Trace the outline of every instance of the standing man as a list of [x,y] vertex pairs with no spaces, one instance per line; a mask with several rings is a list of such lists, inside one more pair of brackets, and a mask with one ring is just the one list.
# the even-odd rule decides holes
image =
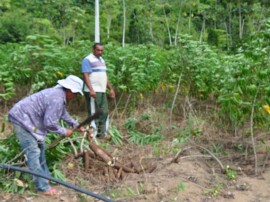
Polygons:
[[106,66],[105,62],[102,57],[103,51],[103,45],[100,43],[95,43],[93,46],[92,53],[85,57],[82,62],[82,71],[85,84],[84,92],[86,100],[88,115],[91,115],[95,113],[95,110],[99,108],[102,109],[103,113],[98,119],[91,123],[92,126],[97,129],[97,137],[104,138],[107,134],[106,120],[108,122],[108,103],[106,93],[107,87],[110,91],[110,95],[113,99],[115,97],[115,93],[113,89],[110,84],[106,71]]
[[[68,128],[61,127],[58,123],[59,119],[61,119],[68,123],[70,127],[74,128],[79,125],[68,113],[66,110],[66,105],[67,101],[72,100],[79,93],[83,95],[82,89],[83,85],[83,81],[76,76],[70,75],[65,79],[59,80],[57,87],[45,89],[21,100],[13,106],[8,115],[9,121],[13,124],[17,138],[19,139],[20,145],[24,152],[27,158],[27,165],[31,171],[32,171],[46,175],[50,175],[45,156],[45,139],[48,132],[56,133],[68,137],[73,134],[73,130]],[[57,190],[49,185],[46,179],[39,177],[33,176],[34,183],[37,190],[47,195],[56,195],[58,194]],[[79,128],[78,131],[83,131],[83,128]]]

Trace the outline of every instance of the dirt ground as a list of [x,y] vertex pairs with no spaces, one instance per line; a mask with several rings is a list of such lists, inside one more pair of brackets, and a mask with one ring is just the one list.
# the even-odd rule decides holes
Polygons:
[[[229,164],[237,170],[237,177],[231,181],[221,171],[220,167],[216,161],[211,158],[206,158],[194,155],[203,154],[196,149],[188,149],[190,145],[183,145],[182,149],[183,153],[180,153],[177,164],[170,162],[177,156],[171,154],[159,156],[153,156],[150,146],[137,146],[129,143],[120,148],[112,147],[107,149],[113,153],[117,153],[119,157],[118,161],[124,164],[130,159],[139,160],[142,165],[146,165],[142,162],[150,162],[156,165],[155,169],[152,173],[144,172],[139,174],[133,173],[126,174],[123,179],[114,179],[109,177],[105,177],[98,165],[93,165],[86,173],[79,159],[75,159],[73,155],[68,156],[61,167],[66,176],[69,183],[75,184],[83,189],[99,194],[114,201],[125,202],[144,202],[148,201],[165,202],[175,201],[180,202],[228,202],[261,202],[270,201],[270,169],[267,165],[262,173],[255,177],[253,173],[253,165],[248,163],[244,159],[240,159],[235,163]],[[38,201],[41,202],[50,201],[61,202],[101,201],[89,196],[85,195],[63,186],[53,184],[60,192],[60,196],[44,196],[41,194],[27,192],[22,195],[16,194],[1,193],[0,197],[0,201],[7,202],[11,201],[26,202]],[[251,154],[248,158],[252,158]]]
[[[269,201],[270,197],[270,175],[269,171],[259,177],[251,177],[244,175],[240,176],[234,181],[226,183],[219,196],[216,197],[207,195],[206,193],[212,191],[213,181],[217,183],[224,183],[218,174],[209,173],[208,170],[203,162],[185,160],[178,164],[171,164],[166,166],[162,165],[157,170],[150,174],[145,174],[141,175],[133,174],[128,175],[125,180],[108,185],[90,186],[89,189],[97,193],[104,193],[105,190],[112,189],[118,191],[118,193],[126,196],[113,199],[116,201],[123,202],[132,201],[136,202],[151,201],[162,201],[167,202],[171,201],[200,202],[232,201],[239,202],[260,202]],[[57,189],[61,191],[61,195],[57,197],[51,197],[39,195],[33,196],[29,194],[25,194],[22,196],[1,193],[0,200],[3,201],[18,201],[22,202],[26,201],[30,202],[35,201],[45,202],[46,201],[62,201],[66,202],[83,201],[98,201],[91,197],[81,195],[70,189],[57,185]],[[183,182],[184,186],[184,191],[177,188],[179,186],[179,182]],[[167,159],[161,161],[165,163]]]
[[[208,149],[214,145],[222,145],[226,153],[218,155],[218,160],[223,164],[224,168],[228,165],[237,172],[237,176],[231,180],[222,171],[219,162],[205,151],[194,147],[194,140],[174,146],[170,137],[166,139],[159,145],[158,150],[150,145],[142,146],[126,142],[119,147],[109,143],[107,149],[110,153],[118,157],[118,162],[124,165],[129,164],[131,160],[136,162],[139,166],[143,167],[150,164],[155,166],[154,170],[137,173],[127,173],[118,179],[112,177],[104,174],[104,170],[108,169],[108,166],[98,163],[98,161],[92,161],[88,170],[84,170],[82,159],[76,159],[73,154],[68,155],[60,168],[65,175],[68,182],[81,188],[109,198],[113,201],[126,202],[169,202],[173,201],[180,202],[263,202],[270,201],[270,159],[266,157],[268,154],[267,145],[270,145],[270,139],[268,134],[262,134],[265,144],[261,146],[257,140],[258,150],[258,175],[254,175],[254,156],[252,152],[246,153],[244,151],[238,152],[233,149],[233,145],[238,145],[239,138],[221,131],[216,131],[211,129],[210,125],[205,125],[204,129],[207,135],[195,143]],[[0,190],[0,201],[7,202],[61,202],[71,202],[100,201],[92,197],[75,191],[71,189],[58,184],[53,184],[60,192],[60,196],[46,196],[28,191],[21,195],[6,193]],[[0,135],[1,139],[12,132],[12,126],[6,124],[5,132]],[[178,153],[177,163],[172,161]],[[0,126],[5,118],[1,115]]]

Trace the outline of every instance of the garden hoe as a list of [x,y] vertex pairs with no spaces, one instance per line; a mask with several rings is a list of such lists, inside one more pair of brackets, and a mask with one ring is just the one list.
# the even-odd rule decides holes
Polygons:
[[[95,113],[87,118],[82,122],[75,128],[74,127],[73,131],[87,124],[91,123],[91,121],[95,120],[97,118],[102,114],[102,110],[100,109],[98,109]],[[65,138],[65,136],[61,136],[48,146],[49,149],[55,147],[61,140]]]

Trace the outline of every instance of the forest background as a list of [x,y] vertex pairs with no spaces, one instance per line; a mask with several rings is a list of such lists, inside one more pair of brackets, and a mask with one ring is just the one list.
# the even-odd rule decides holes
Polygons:
[[[209,119],[214,119],[216,123],[221,129],[237,136],[252,138],[253,151],[256,158],[256,144],[264,144],[264,139],[256,140],[256,130],[267,131],[269,127],[269,115],[265,109],[270,102],[270,49],[270,2],[266,0],[154,0],[100,0],[100,21],[101,41],[105,46],[104,57],[107,63],[110,80],[117,92],[117,98],[113,106],[115,114],[121,114],[120,118],[127,117],[125,128],[135,130],[129,124],[137,119],[130,119],[137,110],[144,107],[148,103],[159,111],[165,112],[167,118],[166,127],[177,128],[174,121],[178,119],[189,120],[193,117],[191,106],[208,102],[214,110],[207,115]],[[6,121],[6,114],[9,108],[17,101],[23,97],[44,88],[55,85],[56,81],[72,74],[82,77],[80,70],[83,57],[90,53],[94,40],[94,16],[95,0],[0,0],[0,104],[2,108],[1,119]],[[185,133],[179,132],[176,138],[181,142],[186,142],[194,135],[200,135],[204,132],[193,123],[192,127],[182,129]],[[162,138],[142,140],[139,132],[130,134],[134,142],[141,143],[158,141]],[[236,146],[244,150],[244,141]],[[2,133],[7,125],[2,121]],[[115,126],[114,131],[119,131],[121,126]],[[253,172],[257,173],[257,163]]]

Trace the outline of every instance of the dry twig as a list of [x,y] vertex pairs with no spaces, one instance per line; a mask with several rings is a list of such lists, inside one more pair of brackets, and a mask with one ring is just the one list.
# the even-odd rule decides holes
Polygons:
[[[196,147],[203,150],[207,151],[211,157],[217,161],[221,168],[222,172],[226,171],[225,170],[224,167],[222,163],[211,151],[204,147],[197,145],[189,147],[188,147],[178,152],[174,158],[172,159],[170,163],[176,163],[177,161],[177,160],[182,152],[192,148]],[[205,157],[205,155],[201,155],[200,157]],[[199,157],[198,155],[197,158]]]
[[176,100],[180,87],[181,80],[182,76],[182,71],[179,77],[176,91],[174,97],[170,112],[170,127],[171,129],[172,115],[172,114]]
[[263,164],[262,171],[261,172],[263,173],[265,169],[265,167],[270,155],[270,151],[269,150],[266,156]]
[[256,102],[258,91],[258,89],[256,93],[257,94],[255,94],[252,106],[252,108],[250,120],[250,124],[251,138],[253,148],[255,160],[255,175],[259,174],[258,173],[258,161],[257,157],[256,148],[254,136],[253,124],[253,120],[254,110]]

